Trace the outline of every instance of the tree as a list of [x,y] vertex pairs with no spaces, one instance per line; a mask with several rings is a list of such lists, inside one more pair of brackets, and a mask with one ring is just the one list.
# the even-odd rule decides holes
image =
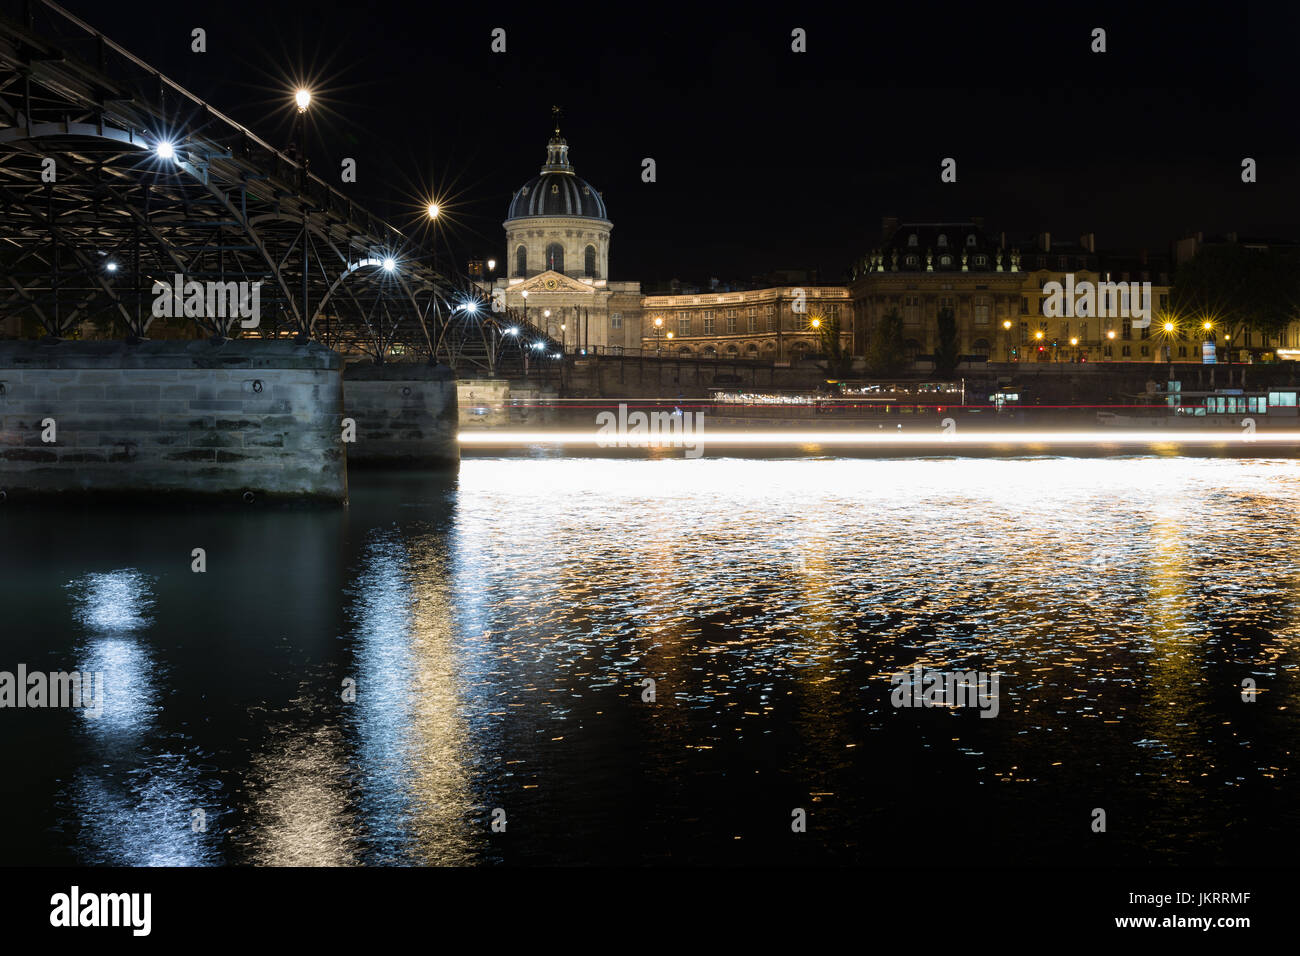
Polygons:
[[852,369],[852,355],[843,348],[841,323],[838,314],[828,317],[819,317],[818,329],[820,341],[820,350],[827,359],[823,369],[838,378],[844,378]]
[[904,322],[900,313],[896,307],[883,316],[876,325],[867,352],[867,364],[870,371],[876,375],[893,374],[903,370],[907,363],[907,359],[904,341]]
[[1171,295],[1171,305],[1184,321],[1198,326],[1208,320],[1238,343],[1240,333],[1248,329],[1271,335],[1281,332],[1294,319],[1300,299],[1300,262],[1295,252],[1255,249],[1235,243],[1202,246],[1192,258],[1177,268]]
[[935,355],[935,367],[936,375],[941,378],[951,377],[955,372],[959,361],[959,348],[957,326],[954,311],[950,308],[943,308],[939,310],[937,318],[938,344]]

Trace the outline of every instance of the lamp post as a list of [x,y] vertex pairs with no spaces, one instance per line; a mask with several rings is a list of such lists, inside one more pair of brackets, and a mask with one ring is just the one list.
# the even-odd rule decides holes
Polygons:
[[436,276],[438,272],[438,258],[436,224],[440,211],[438,203],[430,201],[426,207],[426,213],[431,224],[432,264],[435,275]]
[[1012,352],[1011,338],[1010,331],[1013,323],[1009,320],[1005,320],[1001,323],[1004,330],[1004,338],[1007,357],[1007,361],[1009,364],[1012,360],[1011,356]]
[[528,298],[529,294],[527,290],[521,290],[521,296],[523,300],[523,321],[527,323],[527,316]]
[[1072,353],[1071,362],[1077,362],[1079,357],[1079,353],[1078,349],[1079,341],[1078,337],[1071,337],[1070,342]]
[[662,316],[655,316],[654,323],[656,334],[656,357],[660,357],[660,337],[662,332],[663,322]]
[[[306,135],[305,131],[306,113],[312,98],[310,91],[300,87],[295,94],[295,102],[297,109],[296,127],[299,165],[300,190],[306,191],[308,170],[305,141]],[[302,268],[302,296],[300,306],[303,323],[295,339],[300,342],[307,342],[310,337],[310,323],[308,307],[308,281],[310,257],[310,243],[308,242],[307,213],[304,205],[303,215]],[[327,343],[330,336],[327,323],[326,334]]]

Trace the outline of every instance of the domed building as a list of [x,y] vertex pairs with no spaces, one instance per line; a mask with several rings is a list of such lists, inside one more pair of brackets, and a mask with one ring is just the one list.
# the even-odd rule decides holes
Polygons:
[[557,127],[547,146],[547,161],[539,173],[514,193],[504,225],[509,253],[509,274],[511,278],[526,278],[548,270],[575,278],[596,279],[607,278],[609,238],[612,229],[601,194],[576,174],[568,156],[569,147]]
[[504,293],[507,308],[526,314],[529,322],[544,328],[570,352],[616,352],[641,346],[641,299],[639,282],[612,282],[609,278],[609,243],[613,227],[601,192],[577,174],[569,158],[569,147],[557,124],[546,148],[546,161],[540,171],[512,194],[503,226],[506,233],[505,279],[492,284]]

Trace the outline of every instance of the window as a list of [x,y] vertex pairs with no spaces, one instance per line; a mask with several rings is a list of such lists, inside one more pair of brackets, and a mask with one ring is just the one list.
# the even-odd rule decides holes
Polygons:
[[918,257],[915,255],[908,255],[905,260],[906,265],[911,266],[916,266],[918,263]]
[[611,329],[622,329],[622,317],[621,313],[612,313],[610,317],[610,323]]
[[563,272],[564,268],[564,250],[562,245],[558,243],[552,243],[546,246],[544,261],[545,269],[559,272]]
[[1127,357],[1131,356],[1131,346],[1127,344],[1122,346],[1121,353],[1122,357]]
[[909,324],[918,324],[921,320],[920,297],[913,295],[903,296],[904,307],[903,312],[905,322]]
[[526,246],[521,245],[517,247],[515,258],[515,277],[526,277],[527,257]]
[[712,335],[715,331],[715,325],[714,312],[710,310],[706,310],[703,314],[703,333],[707,335]]
[[[1132,338],[1132,323],[1131,318],[1126,317],[1122,319],[1121,334],[1122,338],[1127,340]],[[1126,351],[1125,354],[1129,354]]]
[[1145,356],[1149,356],[1150,353],[1148,345],[1142,345],[1140,350],[1140,354],[1145,357]]
[[1022,297],[1021,302],[1021,314],[1025,315],[1029,314],[1028,297]]
[[691,333],[691,317],[686,313],[679,313],[678,322],[678,335],[683,336],[689,336]]
[[974,321],[976,326],[986,326],[989,324],[990,312],[989,303],[987,297],[976,297],[974,307]]
[[947,236],[944,234],[940,234],[938,237],[937,244],[939,248],[948,248],[948,243]]
[[735,310],[728,310],[728,314],[726,320],[726,330],[727,334],[735,334],[737,330],[737,319],[735,314]]
[[973,234],[968,234],[966,241],[966,245],[969,247],[975,247],[977,243],[976,236]]
[[592,245],[587,245],[584,251],[584,275],[597,278],[596,261],[596,248]]
[[1277,407],[1296,407],[1297,403],[1297,392],[1292,392],[1270,391],[1268,397],[1269,405]]
[[974,258],[974,264],[978,267],[985,267],[987,264],[987,257],[984,255],[976,255]]
[[750,309],[747,319],[747,331],[752,334],[757,332],[758,328],[758,321],[755,309]]
[[1029,338],[1029,326],[1027,322],[1021,322],[1019,327],[1020,329],[1020,344],[1024,345],[1028,344]]
[[913,248],[917,247],[918,243],[918,239],[916,234],[910,234],[908,238],[907,246]]
[[946,254],[940,257],[940,265],[945,266],[951,266],[953,261],[952,255],[946,255]]
[[767,331],[775,331],[777,328],[777,320],[775,312],[775,307],[771,305],[766,306],[767,320]]

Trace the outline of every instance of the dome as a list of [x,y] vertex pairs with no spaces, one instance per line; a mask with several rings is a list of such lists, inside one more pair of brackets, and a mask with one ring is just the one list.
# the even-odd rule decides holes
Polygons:
[[597,190],[575,174],[568,158],[568,144],[561,136],[558,127],[548,143],[547,160],[540,173],[515,192],[509,207],[507,220],[535,217],[574,217],[601,220],[608,220],[605,204]]

